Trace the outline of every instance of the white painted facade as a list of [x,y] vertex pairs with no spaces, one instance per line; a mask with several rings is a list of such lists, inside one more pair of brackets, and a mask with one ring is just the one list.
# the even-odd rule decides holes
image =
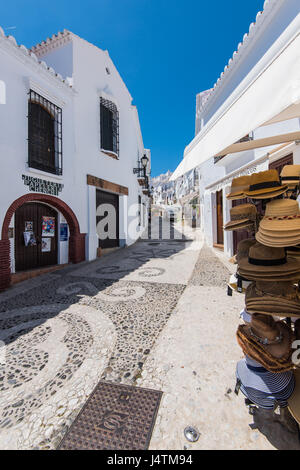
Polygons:
[[[251,25],[249,34],[245,35],[238,48],[213,89],[197,95],[196,116],[196,137],[185,150],[185,158],[187,158],[193,147],[197,144],[198,134],[210,128],[232,105],[243,87],[250,86],[262,72],[268,58],[268,62],[280,52],[272,47],[279,38],[286,38],[290,40],[284,33],[291,25],[300,12],[300,5],[298,0],[266,0],[265,5],[265,10],[263,14],[259,13],[257,19],[261,20]],[[230,218],[230,209],[233,203],[227,200],[226,196],[230,191],[231,182],[234,177],[268,169],[269,164],[293,153],[294,164],[300,164],[300,146],[298,142],[291,142],[284,147],[276,145],[255,149],[227,155],[215,163],[213,156],[198,167],[199,173],[199,180],[201,227],[210,246],[217,244],[217,229],[216,196],[217,191],[222,191],[223,199],[223,219],[224,225]],[[255,139],[288,133],[300,130],[300,118],[296,118],[274,124],[263,126],[253,130],[250,137]],[[228,257],[233,255],[233,232],[224,232],[224,251]],[[281,41],[280,46],[283,50],[286,44]],[[243,121],[242,113],[239,120]],[[299,55],[295,60],[300,58],[300,50]],[[272,87],[272,82],[267,85]],[[248,113],[246,108],[243,113]]]
[[[22,175],[34,177],[63,185],[63,189],[57,197],[68,205],[76,215],[80,226],[80,232],[86,235],[86,260],[93,260],[97,257],[98,239],[96,228],[96,187],[87,184],[87,174],[129,189],[127,195],[119,194],[119,230],[120,246],[130,245],[140,237],[138,221],[138,200],[140,195],[143,206],[148,208],[149,200],[144,194],[133,170],[145,152],[149,160],[148,172],[150,172],[151,152],[144,147],[137,110],[132,104],[132,98],[107,52],[100,49],[68,31],[64,31],[35,47],[30,51],[23,46],[18,46],[14,38],[5,36],[0,29],[0,72],[1,92],[0,117],[0,153],[1,157],[0,190],[0,225],[1,229],[8,208],[17,199],[31,192],[28,186],[24,185]],[[62,175],[55,175],[28,167],[28,90],[33,90],[62,109],[63,168]],[[100,96],[116,104],[119,114],[119,159],[113,158],[101,150],[100,129]],[[68,241],[58,241],[58,263],[63,264],[68,262]],[[14,272],[14,239],[11,237],[11,271]],[[59,222],[65,222],[63,216],[59,213]],[[14,216],[9,226],[14,228]]]

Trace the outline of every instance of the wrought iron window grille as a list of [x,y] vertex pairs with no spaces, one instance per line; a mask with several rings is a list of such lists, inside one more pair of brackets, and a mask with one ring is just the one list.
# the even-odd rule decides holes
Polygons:
[[57,175],[62,175],[62,109],[34,91],[30,89],[28,104],[28,163],[29,167]]
[[119,158],[119,113],[116,105],[112,102],[101,97],[100,100],[100,130],[101,150],[112,152]]

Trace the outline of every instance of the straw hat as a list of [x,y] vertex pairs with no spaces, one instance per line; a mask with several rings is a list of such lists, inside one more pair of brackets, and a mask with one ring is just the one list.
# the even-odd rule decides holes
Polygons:
[[255,173],[251,175],[250,184],[249,190],[245,190],[245,195],[253,199],[261,199],[272,198],[282,194],[287,191],[288,187],[289,186],[281,185],[279,177],[277,170],[268,170],[263,172]]
[[288,400],[288,408],[291,414],[298,423],[299,425],[300,421],[300,369],[295,369],[294,372],[295,381],[296,383],[294,391],[290,398]]
[[300,165],[285,165],[282,170],[281,175],[281,183],[290,187],[288,188],[292,188],[300,184]]
[[261,364],[247,356],[237,363],[237,374],[243,385],[246,387],[261,391],[261,392],[266,393],[273,395],[273,394],[285,389],[290,383],[293,379],[293,372],[291,371],[280,373],[275,375],[265,369],[263,371]]
[[224,230],[228,231],[233,230],[244,228],[249,226],[254,228],[254,224],[257,218],[257,210],[254,204],[241,204],[230,209],[230,221],[224,226]]
[[292,344],[295,338],[294,334],[291,329],[283,321],[277,322],[270,316],[253,314],[250,325],[239,325],[237,332],[237,340],[245,355],[258,362],[269,371],[276,373],[287,371],[294,368],[291,358],[293,352],[292,348]]
[[251,246],[252,246],[257,242],[255,241],[257,240],[248,238],[249,239],[245,239],[239,242],[237,246],[237,250],[236,259],[237,263],[239,263],[239,260],[246,257],[247,258],[249,254],[249,250]]
[[225,197],[230,200],[236,200],[245,198],[244,191],[249,190],[250,182],[250,175],[244,175],[246,176],[241,176],[232,180],[230,193]]
[[256,243],[250,247],[248,257],[241,258],[238,262],[238,274],[249,280],[296,280],[300,279],[300,261],[294,258],[287,258],[284,248],[280,248],[265,246],[259,243]]
[[245,299],[247,312],[256,313],[280,317],[300,317],[300,290],[290,282],[271,282],[257,281],[256,283],[252,283],[247,289]]
[[300,244],[300,214],[299,205],[297,201],[290,199],[281,199],[272,201],[266,205],[265,215],[260,223],[259,229],[256,235],[256,239],[260,242],[268,246],[279,246],[284,247],[296,245]]

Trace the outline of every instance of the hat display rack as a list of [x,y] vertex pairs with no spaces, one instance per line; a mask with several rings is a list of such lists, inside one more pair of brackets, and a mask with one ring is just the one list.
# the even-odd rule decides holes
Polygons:
[[224,227],[225,231],[247,230],[249,236],[238,244],[236,257],[237,273],[231,276],[228,285],[228,296],[234,291],[245,295],[245,307],[241,314],[243,324],[239,324],[236,335],[238,343],[244,354],[244,358],[238,362],[236,370],[236,395],[241,391],[245,397],[245,403],[250,406],[250,413],[255,408],[288,410],[295,420],[300,424],[300,368],[294,359],[295,340],[300,340],[300,210],[297,199],[300,194],[300,165],[286,165],[279,176],[278,170],[269,170],[233,179],[230,192],[227,196],[227,200],[242,200],[247,198],[247,203],[234,206],[230,211],[230,220]]

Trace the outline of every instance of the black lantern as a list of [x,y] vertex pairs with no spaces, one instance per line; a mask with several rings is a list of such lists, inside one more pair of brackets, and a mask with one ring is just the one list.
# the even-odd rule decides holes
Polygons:
[[144,154],[142,158],[141,157],[141,162],[144,169],[146,169],[148,162],[149,161],[148,157]]

